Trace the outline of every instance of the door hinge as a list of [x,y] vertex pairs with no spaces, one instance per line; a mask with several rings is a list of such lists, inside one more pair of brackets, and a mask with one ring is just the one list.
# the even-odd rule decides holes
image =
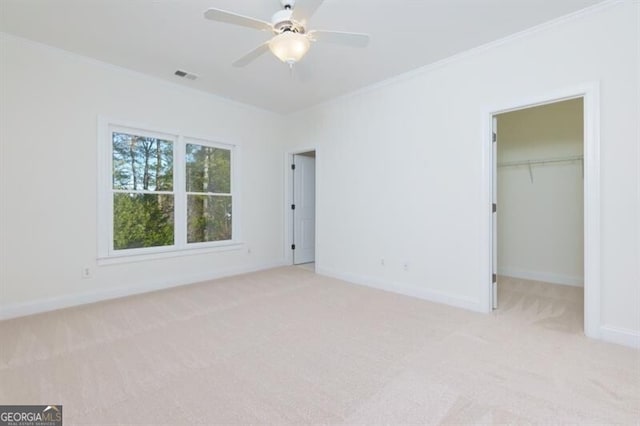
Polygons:
[[291,207],[292,210],[295,210],[296,207],[295,204],[292,204]]
[[291,170],[295,170],[296,166],[295,168],[295,164],[292,164],[291,166]]
[[296,247],[295,244],[292,244],[291,247],[292,250],[295,250]]
[[497,275],[498,274],[494,273],[492,275],[492,281],[493,283],[497,283]]
[[497,205],[498,204],[494,203],[492,205],[492,212],[495,213],[497,212]]
[[492,134],[492,141],[493,143],[497,142],[497,134],[498,133],[494,132]]

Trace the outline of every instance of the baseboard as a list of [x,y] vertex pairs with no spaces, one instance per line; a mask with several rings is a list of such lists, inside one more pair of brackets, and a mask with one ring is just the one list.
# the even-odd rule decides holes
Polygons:
[[610,326],[600,326],[600,336],[601,340],[608,342],[626,346],[631,348],[640,349],[640,332],[627,329]]
[[486,312],[478,301],[471,300],[441,292],[432,290],[419,288],[406,284],[386,281],[376,277],[370,277],[340,272],[326,268],[316,267],[316,273],[322,275],[346,281],[351,283],[394,293],[400,294],[464,309],[479,312]]
[[265,270],[287,265],[286,261],[282,260],[265,264],[232,268],[214,271],[210,273],[193,275],[176,279],[166,280],[151,284],[129,286],[84,293],[67,295],[58,297],[8,305],[0,308],[0,320],[15,318],[98,302],[171,288],[237,275]]
[[498,269],[498,275],[499,275],[528,280],[539,281],[556,284],[580,287],[584,287],[584,278],[582,277],[543,272],[524,270],[516,268],[502,267]]

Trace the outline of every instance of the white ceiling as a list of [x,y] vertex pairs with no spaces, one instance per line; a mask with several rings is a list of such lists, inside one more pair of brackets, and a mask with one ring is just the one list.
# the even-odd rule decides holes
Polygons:
[[[308,28],[369,33],[372,38],[368,49],[355,49],[327,44],[314,44],[291,76],[287,67],[269,53],[242,69],[231,67],[233,61],[269,38],[268,33],[205,20],[202,13],[212,6],[269,21],[272,14],[280,8],[279,0],[0,0],[0,31],[12,34],[259,107],[280,112],[294,111],[431,63],[595,4],[602,0],[326,0],[311,20]],[[178,68],[200,75],[199,79],[192,82],[172,75]]]

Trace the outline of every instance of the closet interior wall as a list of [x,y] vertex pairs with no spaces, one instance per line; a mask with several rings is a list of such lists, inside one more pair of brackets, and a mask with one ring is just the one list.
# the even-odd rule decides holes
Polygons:
[[570,100],[502,114],[498,118],[498,274],[501,275],[567,285],[584,286],[584,229],[583,107],[583,98]]

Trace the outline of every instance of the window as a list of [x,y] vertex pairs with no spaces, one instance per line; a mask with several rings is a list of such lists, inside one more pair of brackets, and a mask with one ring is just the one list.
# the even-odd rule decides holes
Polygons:
[[113,131],[111,135],[112,143],[113,250],[120,250],[164,246],[173,246],[175,242],[175,218],[174,169],[174,147],[175,141],[128,132]]
[[234,202],[234,146],[208,141],[114,125],[104,124],[106,136],[100,151],[104,157],[100,163],[105,170],[101,170],[100,221],[101,232],[100,257],[117,257],[130,255],[147,254],[230,245],[237,240],[237,225],[233,219],[233,213],[237,207]]
[[225,240],[231,240],[232,234],[231,156],[231,150],[217,147],[188,143],[186,147],[186,180],[187,202],[187,243],[196,243]]

